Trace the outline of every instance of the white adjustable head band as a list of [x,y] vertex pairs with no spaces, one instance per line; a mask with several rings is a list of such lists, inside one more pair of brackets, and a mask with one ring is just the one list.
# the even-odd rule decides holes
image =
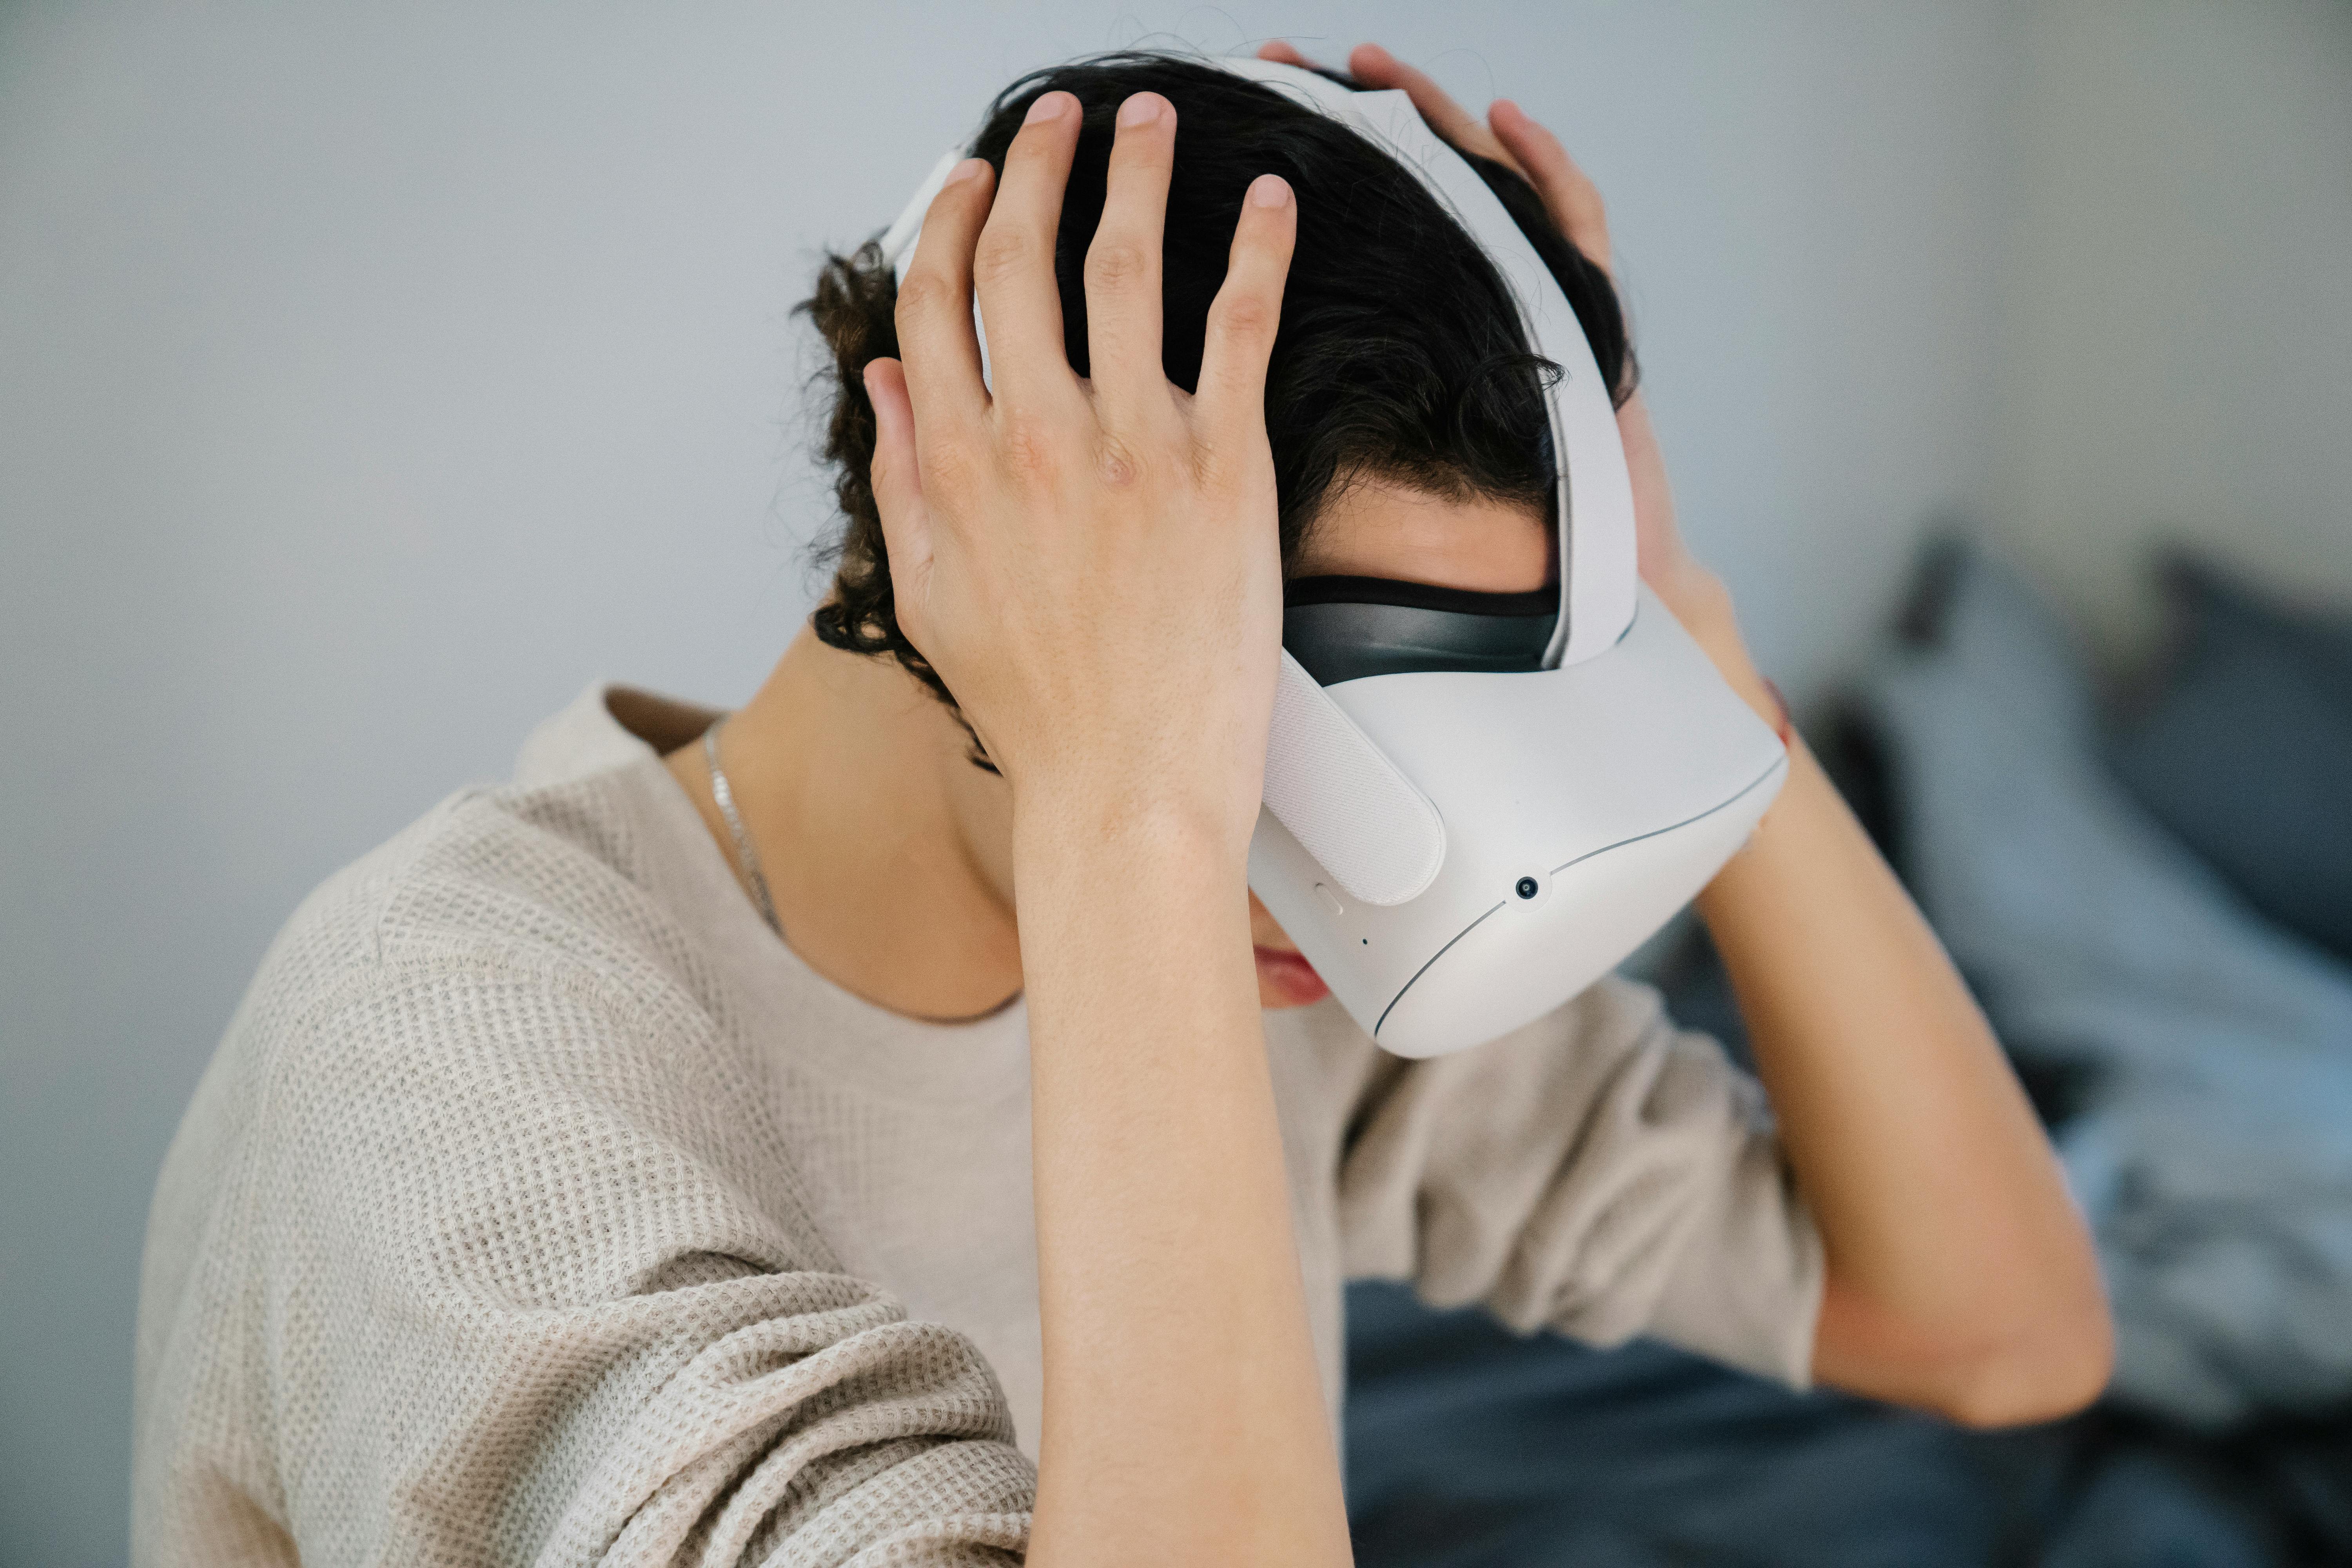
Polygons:
[[[1638,577],[1633,496],[1612,396],[1571,306],[1547,266],[1477,171],[1429,129],[1402,90],[1355,91],[1300,68],[1243,56],[1204,61],[1260,82],[1357,130],[1412,170],[1493,261],[1517,300],[1532,349],[1563,372],[1547,396],[1559,470],[1557,509],[1563,590],[1562,612],[1544,659],[1546,668],[1575,664],[1612,647],[1635,616]],[[946,153],[878,243],[902,280],[929,205],[965,152]],[[988,351],[975,300],[975,319],[985,376]]]

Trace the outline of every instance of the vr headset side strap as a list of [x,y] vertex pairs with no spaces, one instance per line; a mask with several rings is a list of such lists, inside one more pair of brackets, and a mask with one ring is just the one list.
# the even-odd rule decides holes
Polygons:
[[1447,835],[1437,809],[1286,650],[1281,654],[1263,795],[1265,807],[1352,898],[1363,904],[1387,906],[1403,903],[1428,889],[1444,864]]

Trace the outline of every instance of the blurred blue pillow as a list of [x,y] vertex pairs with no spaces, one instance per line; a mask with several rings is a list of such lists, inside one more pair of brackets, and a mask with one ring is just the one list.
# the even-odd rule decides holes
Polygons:
[[2318,1414],[2352,1402],[2352,970],[2262,916],[2132,798],[2105,759],[2095,697],[2072,632],[2015,574],[1957,543],[1942,552],[1906,636],[1864,678],[1860,694],[1887,760],[1905,865],[1917,897],[2013,1054],[2077,1069],[2081,1106],[2054,1133],[2074,1192],[2096,1237],[2116,1320],[2118,1398],[2197,1426],[2222,1426],[2263,1411]]
[[2148,813],[2211,866],[2249,904],[2272,921],[2340,957],[2352,962],[2352,619],[2291,611],[2193,560],[2169,562],[2166,572],[2175,647],[2155,690],[2116,738],[2109,753],[2120,780]]

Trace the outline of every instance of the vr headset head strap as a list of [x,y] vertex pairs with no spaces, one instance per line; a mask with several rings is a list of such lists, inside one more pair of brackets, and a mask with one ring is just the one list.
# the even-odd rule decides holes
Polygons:
[[1494,262],[1517,303],[1531,349],[1560,368],[1561,374],[1548,393],[1553,452],[1559,455],[1556,507],[1561,574],[1559,615],[1541,667],[1555,668],[1580,662],[1613,646],[1633,621],[1636,602],[1637,564],[1630,480],[1611,395],[1577,318],[1555,278],[1478,172],[1429,128],[1404,91],[1354,91],[1301,67],[1236,56],[1215,63],[1283,91],[1307,105],[1341,120],[1388,151],[1414,174]]

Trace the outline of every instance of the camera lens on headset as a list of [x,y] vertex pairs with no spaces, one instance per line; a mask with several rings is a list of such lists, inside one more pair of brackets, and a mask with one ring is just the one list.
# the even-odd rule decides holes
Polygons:
[[1514,884],[1517,896],[1522,900],[1533,900],[1539,891],[1539,884],[1533,876],[1523,876]]

